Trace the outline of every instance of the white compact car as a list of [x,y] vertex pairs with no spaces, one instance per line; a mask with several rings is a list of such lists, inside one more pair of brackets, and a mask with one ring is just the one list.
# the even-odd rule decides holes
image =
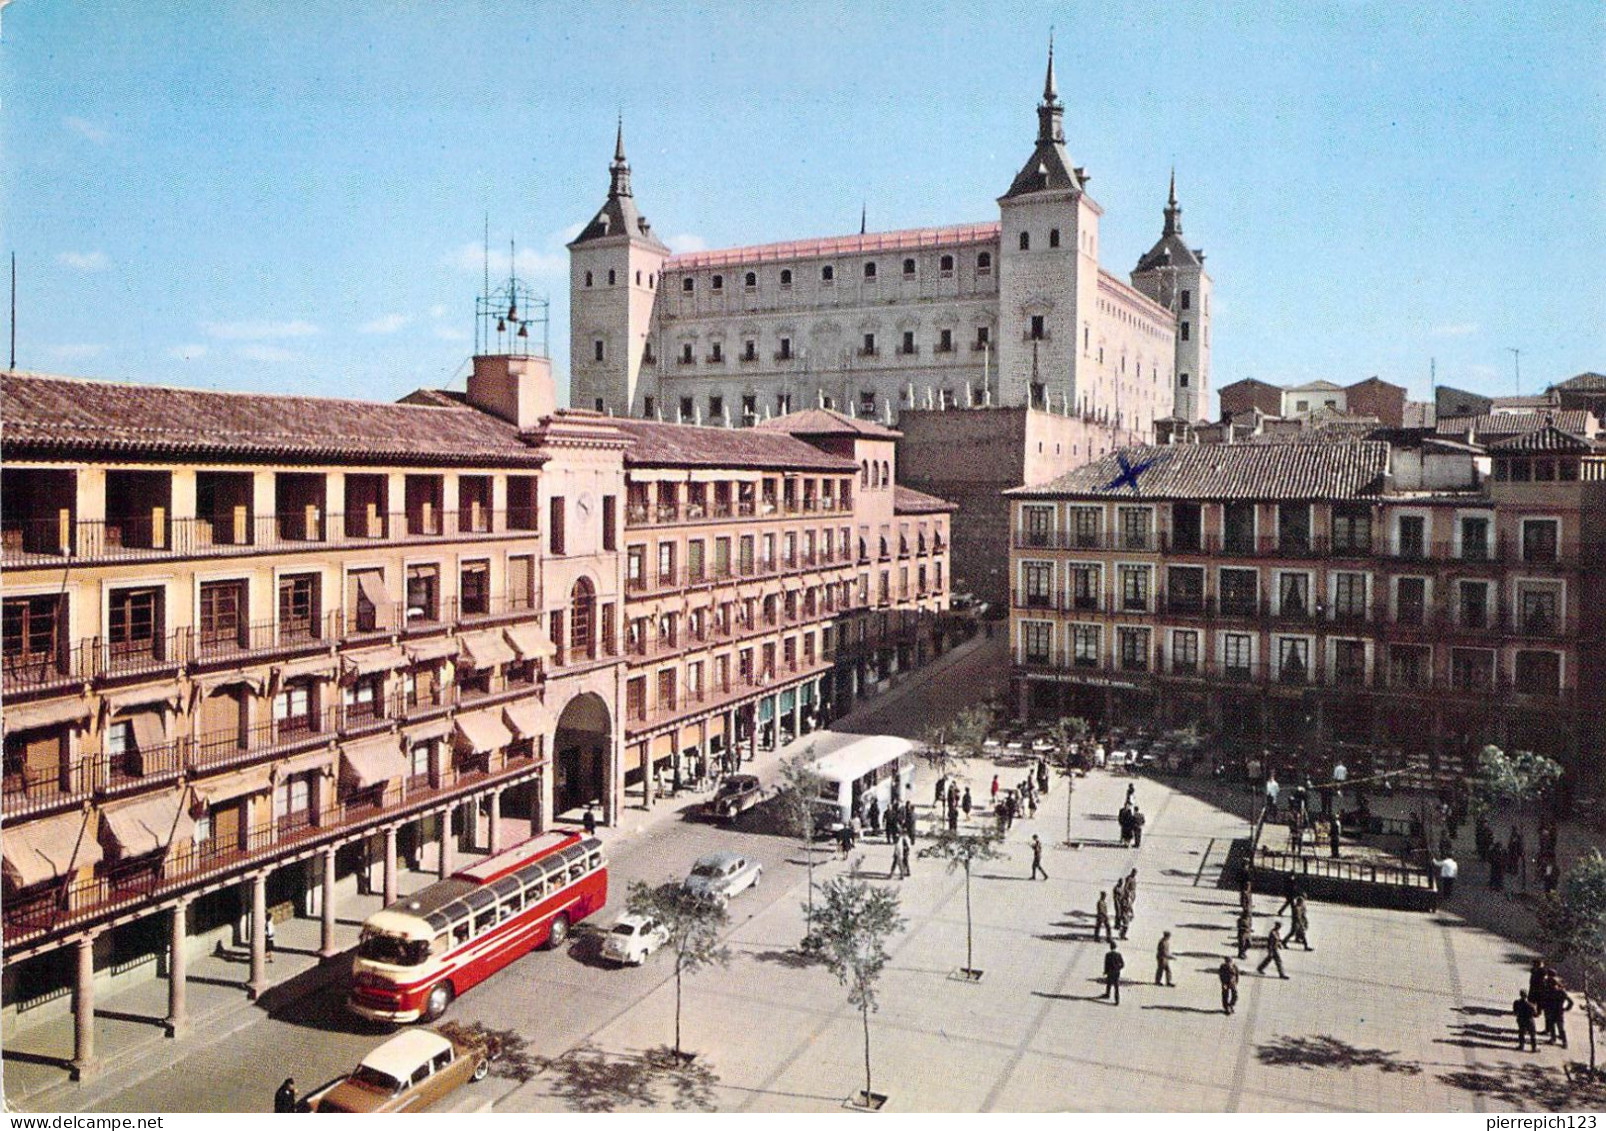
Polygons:
[[657,949],[667,941],[667,931],[663,926],[646,917],[632,914],[624,914],[605,936],[601,953],[605,959],[619,963],[639,966]]

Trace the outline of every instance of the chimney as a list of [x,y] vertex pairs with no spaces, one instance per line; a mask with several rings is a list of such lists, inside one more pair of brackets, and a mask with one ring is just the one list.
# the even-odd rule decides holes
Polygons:
[[467,400],[473,406],[514,424],[522,431],[533,430],[544,419],[553,415],[557,408],[554,382],[552,378],[550,360],[541,356],[479,355],[474,358],[474,368],[467,381]]

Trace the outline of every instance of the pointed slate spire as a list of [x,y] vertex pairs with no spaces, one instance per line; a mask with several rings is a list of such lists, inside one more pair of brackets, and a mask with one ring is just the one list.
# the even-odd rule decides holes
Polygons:
[[611,182],[610,187],[610,198],[625,197],[632,196],[630,177],[630,167],[625,153],[622,130],[622,113],[619,117],[616,136],[616,149],[613,161],[610,165]]
[[1164,211],[1165,221],[1163,235],[1181,235],[1181,209],[1177,199],[1175,179],[1175,171],[1173,166],[1171,173],[1168,203]]
[[1044,89],[1043,100],[1038,109],[1040,126],[1038,138],[1038,143],[1063,144],[1065,139],[1063,128],[1063,105],[1059,102],[1054,67],[1052,31],[1051,32]]

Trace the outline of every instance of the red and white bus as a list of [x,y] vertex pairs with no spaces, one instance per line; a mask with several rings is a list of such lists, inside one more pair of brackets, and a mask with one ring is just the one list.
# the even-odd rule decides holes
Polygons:
[[560,946],[574,924],[602,909],[607,900],[607,868],[600,840],[574,832],[548,832],[476,864],[374,913],[364,924],[354,962],[348,1008],[365,1019],[396,1023],[438,1019],[454,998],[537,946]]

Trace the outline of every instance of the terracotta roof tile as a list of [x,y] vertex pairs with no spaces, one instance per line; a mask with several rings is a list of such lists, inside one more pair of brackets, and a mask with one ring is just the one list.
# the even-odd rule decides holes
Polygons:
[[545,458],[520,439],[516,427],[482,412],[466,408],[213,391],[126,384],[15,373],[0,374],[0,419],[4,420],[3,450],[7,457],[26,452],[102,455],[280,458],[332,460],[370,464],[403,461],[433,464],[470,465],[500,464],[539,465]]
[[851,417],[833,410],[821,409],[807,409],[761,422],[754,426],[760,429],[783,432],[798,436],[825,436],[850,435],[878,439],[898,439],[901,433],[870,420]]
[[1559,410],[1542,412],[1513,412],[1468,416],[1439,417],[1435,428],[1439,433],[1464,435],[1470,427],[1475,437],[1480,438],[1506,436],[1541,429],[1553,424],[1564,431],[1582,435],[1590,430],[1589,412],[1582,410]]
[[1552,424],[1541,428],[1517,434],[1489,444],[1488,449],[1492,453],[1529,452],[1537,451],[1556,452],[1591,453],[1599,450],[1596,444],[1574,433],[1559,428]]
[[954,512],[958,510],[957,504],[923,492],[902,485],[894,484],[894,514],[911,514],[911,515]]
[[857,472],[859,466],[854,461],[829,454],[786,433],[756,428],[732,429],[612,417],[608,423],[635,441],[625,452],[626,467],[659,466],[722,468],[771,468],[781,470],[805,470]]
[[1119,498],[1322,500],[1367,497],[1380,493],[1388,461],[1388,444],[1371,441],[1321,443],[1141,446],[1114,452],[1048,483],[1013,489],[1005,494],[1022,498],[1050,498],[1072,496]]
[[1579,391],[1606,391],[1606,375],[1594,372],[1584,372],[1551,387],[1556,390]]

